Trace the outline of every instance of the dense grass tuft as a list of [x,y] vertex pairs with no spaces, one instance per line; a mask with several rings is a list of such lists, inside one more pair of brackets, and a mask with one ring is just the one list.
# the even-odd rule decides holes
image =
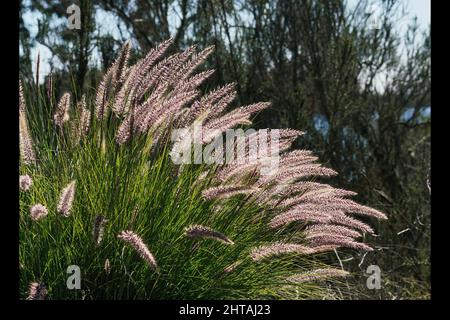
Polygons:
[[[32,185],[20,190],[20,293],[22,298],[28,298],[30,283],[45,283],[49,299],[319,299],[327,295],[328,289],[320,283],[286,281],[290,276],[328,267],[319,261],[320,254],[303,255],[293,251],[260,261],[253,261],[250,254],[255,247],[289,241],[302,241],[304,222],[295,228],[289,226],[273,231],[269,223],[277,212],[264,201],[258,202],[248,192],[220,198],[204,197],[208,190],[217,186],[217,166],[204,164],[175,165],[171,158],[170,125],[177,122],[172,118],[151,118],[165,128],[165,132],[150,129],[139,134],[132,132],[119,142],[118,133],[134,107],[122,99],[123,109],[113,111],[128,77],[138,70],[126,67],[129,48],[125,47],[112,69],[108,71],[96,94],[89,92],[77,99],[66,94],[60,99],[46,96],[42,88],[26,85],[21,100],[21,139],[28,137],[27,145],[22,144],[22,149],[32,144],[33,158],[26,161],[23,151],[19,175],[32,178]],[[67,267],[75,264],[81,269],[81,290],[69,290],[66,285]],[[249,114],[266,106],[256,104],[235,117],[219,118],[216,125],[230,119],[233,125],[247,123]],[[45,206],[49,213],[39,219],[33,219],[29,209],[37,204]],[[186,63],[189,73],[208,55],[208,51]],[[138,94],[145,98],[152,95],[159,87],[154,83],[151,91]],[[145,70],[145,63],[156,62],[144,59],[140,68]],[[105,110],[99,113],[99,103],[105,103]],[[182,103],[174,98],[172,104]]]

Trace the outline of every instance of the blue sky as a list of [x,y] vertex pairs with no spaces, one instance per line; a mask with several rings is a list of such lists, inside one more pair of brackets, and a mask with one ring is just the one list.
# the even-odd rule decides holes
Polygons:
[[[409,20],[414,16],[417,16],[419,24],[422,26],[428,26],[431,20],[431,0],[400,0],[401,5],[405,6],[409,13],[404,19],[402,19],[401,23],[404,23]],[[349,6],[354,6],[359,0],[348,0]]]
[[[431,0],[400,0],[400,4],[407,9],[408,14],[401,18],[399,20],[397,24],[399,32],[402,33],[406,30],[407,25],[411,21],[413,17],[417,17],[419,25],[422,29],[426,29],[429,25],[431,20]],[[40,80],[42,81],[46,75],[50,70],[48,62],[51,57],[51,55],[48,49],[42,45],[38,44],[32,50],[32,55],[33,69],[34,67],[38,51],[40,53],[41,65],[40,70],[41,75]],[[113,34],[118,34],[117,28],[114,24],[108,23],[108,14],[100,13],[97,21],[105,21],[105,23],[102,27],[102,31],[106,33],[109,32]],[[25,22],[30,29],[33,37],[37,29],[37,21],[39,17],[38,15],[31,13],[27,13],[24,17]],[[357,0],[348,0],[349,6],[352,7],[359,1]]]
[[417,17],[420,24],[420,25],[425,26],[429,25],[431,20],[431,0],[405,0],[407,1],[410,8],[411,12],[415,14]]

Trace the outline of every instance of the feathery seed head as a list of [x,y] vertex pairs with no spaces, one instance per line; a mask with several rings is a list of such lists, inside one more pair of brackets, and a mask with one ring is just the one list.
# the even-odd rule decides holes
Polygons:
[[107,220],[104,216],[100,215],[97,215],[94,220],[93,233],[93,237],[94,243],[98,246],[103,238],[104,226],[107,221]]
[[310,222],[321,223],[329,223],[332,218],[328,212],[324,211],[299,210],[296,208],[288,211],[280,214],[271,219],[269,224],[271,228],[277,228],[288,224],[297,221],[301,221],[306,223]]
[[145,260],[150,267],[157,271],[158,267],[157,263],[153,255],[143,241],[141,237],[140,237],[132,231],[128,230],[129,231],[122,231],[117,237],[129,244],[140,256],[144,260]]
[[19,187],[21,191],[28,191],[32,184],[32,180],[30,176],[28,175],[23,175],[19,177]]
[[29,294],[27,300],[44,300],[46,297],[48,292],[47,288],[45,284],[41,282],[31,282],[29,286]]
[[106,112],[106,106],[108,98],[109,90],[110,92],[109,81],[110,83],[112,77],[113,69],[114,68],[110,67],[105,74],[99,84],[96,90],[95,105],[95,114],[97,118],[98,119],[102,120],[105,116]]
[[88,134],[90,128],[90,124],[91,112],[86,107],[86,103],[85,96],[83,95],[80,102],[77,105],[78,117],[77,121],[73,123],[72,132],[74,137],[75,143],[77,143]]
[[287,279],[289,282],[300,283],[320,280],[324,280],[329,278],[340,277],[344,277],[349,275],[349,273],[343,270],[333,268],[330,268],[326,269],[318,269],[302,273],[292,276]]
[[19,78],[19,111],[25,113],[26,106],[25,101],[23,89],[22,82]]
[[207,200],[218,199],[225,199],[240,194],[247,194],[245,195],[251,194],[258,190],[254,189],[256,188],[248,188],[241,186],[236,186],[233,185],[229,186],[222,186],[214,187],[207,189],[202,192],[203,198]]
[[36,156],[34,151],[33,142],[28,127],[25,111],[25,106],[21,106],[19,112],[19,143],[20,153],[21,157],[25,164],[31,164],[36,162]]
[[48,76],[47,87],[47,96],[50,101],[52,100],[53,96],[53,72],[51,71]]
[[56,108],[54,116],[54,121],[55,125],[61,128],[65,122],[69,121],[69,110],[71,101],[71,97],[70,93],[65,93],[61,98]]
[[242,262],[243,261],[237,261],[224,268],[224,272],[226,273],[230,273],[236,269]]
[[44,205],[40,204],[36,204],[30,208],[30,214],[31,218],[35,221],[37,221],[43,218],[48,214],[48,210]]
[[315,252],[311,249],[303,245],[290,243],[278,242],[270,245],[260,246],[252,249],[250,253],[250,257],[255,261],[259,261],[263,259],[268,257],[277,256],[283,254],[295,253],[302,254],[310,254]]
[[343,226],[334,225],[330,224],[314,224],[316,225],[309,226],[305,229],[306,237],[310,236],[328,234],[334,234],[347,237],[354,238],[360,237],[362,235],[359,232]]
[[68,217],[70,214],[72,207],[75,194],[75,180],[73,180],[62,190],[58,204],[57,209],[58,213],[64,216],[64,217]]
[[336,211],[333,215],[331,221],[332,222],[336,224],[337,224],[350,227],[359,230],[364,233],[374,234],[374,230],[368,225],[356,219],[350,217],[345,214],[344,212],[340,211]]
[[358,242],[349,237],[336,234],[328,234],[325,233],[321,234],[310,234],[305,237],[311,244],[315,246],[320,245],[320,246],[325,245],[337,245],[337,246],[350,248],[358,250],[369,251],[373,251],[373,248],[363,243]]
[[216,240],[225,244],[232,245],[235,243],[227,237],[227,236],[208,227],[200,225],[192,225],[190,226],[185,228],[185,235],[190,238],[199,238]]
[[123,46],[119,55],[113,63],[112,68],[113,68],[112,81],[113,86],[115,87],[120,84],[125,80],[126,71],[131,49],[131,40],[127,40]]
[[111,267],[109,259],[107,258],[105,261],[104,265],[104,269],[107,275],[109,275],[111,271]]

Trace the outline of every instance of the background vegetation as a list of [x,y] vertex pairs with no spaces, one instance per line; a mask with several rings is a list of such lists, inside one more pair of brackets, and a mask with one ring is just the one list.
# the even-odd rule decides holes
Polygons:
[[[125,40],[133,39],[133,57],[139,57],[156,44],[172,35],[175,39],[174,52],[196,43],[203,48],[213,43],[217,47],[208,64],[217,70],[210,83],[212,87],[230,81],[237,81],[238,103],[244,104],[269,100],[273,102],[273,106],[259,115],[254,123],[259,127],[299,129],[308,132],[297,144],[312,150],[320,156],[320,160],[340,173],[335,179],[335,185],[358,192],[358,201],[385,211],[390,221],[374,226],[379,236],[375,240],[376,250],[365,255],[351,254],[335,258],[357,276],[348,281],[358,290],[343,290],[342,297],[352,299],[426,299],[430,297],[430,125],[430,59],[431,45],[428,30],[422,31],[414,20],[403,33],[395,26],[403,14],[401,2],[389,0],[375,2],[381,11],[373,25],[374,15],[369,14],[372,2],[362,0],[351,6],[345,1],[206,0],[98,1],[81,0],[73,2],[81,7],[82,29],[72,30],[67,29],[66,10],[73,1],[56,1],[33,0],[20,2],[20,73],[30,83],[35,82],[36,67],[34,49],[37,43],[47,47],[51,54],[50,66],[54,75],[55,97],[74,88],[77,101],[83,92],[93,89],[105,67],[109,65]],[[365,285],[365,270],[370,263],[379,265],[382,272],[382,289],[369,291]],[[40,82],[42,92],[47,88],[47,78]]]

